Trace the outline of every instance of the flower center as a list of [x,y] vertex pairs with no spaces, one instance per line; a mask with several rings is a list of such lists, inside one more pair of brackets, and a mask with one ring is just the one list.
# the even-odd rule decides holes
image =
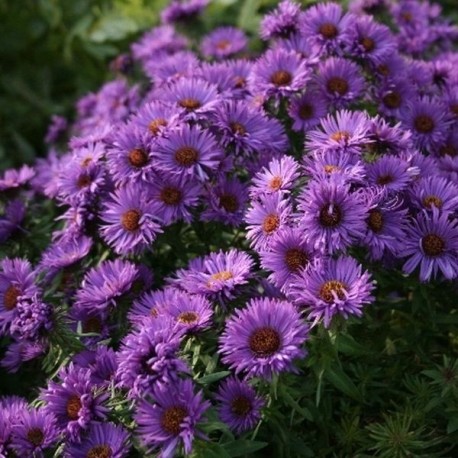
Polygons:
[[152,135],[156,136],[159,134],[161,127],[163,127],[167,126],[167,121],[162,118],[158,118],[151,121],[148,126],[149,131]]
[[346,285],[339,281],[335,280],[331,280],[324,283],[321,287],[319,293],[320,298],[327,303],[331,303],[334,302],[334,297],[337,296],[339,300],[344,300],[346,296],[345,294],[346,290]]
[[222,40],[221,40],[216,44],[216,48],[219,50],[224,52],[225,51],[230,47],[231,43],[229,40],[225,39],[224,39]]
[[196,312],[192,311],[186,311],[188,312],[183,312],[178,315],[177,320],[179,323],[190,324],[194,323],[199,320],[199,316]]
[[273,73],[271,77],[271,81],[274,85],[279,86],[284,86],[289,84],[292,80],[292,76],[288,71],[282,70],[278,70]]
[[437,256],[442,254],[445,248],[445,243],[442,238],[435,234],[429,234],[423,237],[421,241],[422,247],[425,253],[429,256]]
[[130,164],[135,167],[142,167],[147,164],[148,160],[148,157],[144,150],[143,150],[139,148],[135,148],[129,152],[128,159]]
[[334,77],[329,79],[327,83],[327,87],[328,91],[333,93],[337,93],[340,95],[345,95],[348,91],[349,87],[348,83],[345,79],[338,77]]
[[406,22],[410,22],[412,19],[412,14],[409,12],[405,12],[401,13],[400,17],[406,21]]
[[246,85],[246,80],[245,78],[240,76],[236,76],[234,79],[234,87],[238,89],[241,89],[245,87]]
[[178,188],[172,187],[166,187],[161,190],[160,194],[160,198],[165,204],[170,205],[177,205],[181,202],[182,198],[182,193]]
[[299,108],[298,114],[299,114],[300,119],[305,120],[312,118],[314,113],[314,109],[313,105],[307,103],[303,103]]
[[375,44],[374,40],[368,37],[365,37],[360,40],[360,43],[366,52],[370,52],[375,49]]
[[283,181],[281,177],[280,176],[276,176],[272,178],[269,183],[269,188],[275,191],[278,191],[281,187],[283,183]]
[[230,213],[234,213],[238,210],[239,206],[237,198],[234,195],[230,194],[225,194],[221,195],[219,199],[220,199],[219,206],[223,208],[225,210]]
[[166,432],[173,435],[178,435],[181,430],[180,426],[184,419],[188,413],[186,408],[177,406],[167,408],[162,416],[161,421],[161,425]]
[[141,217],[141,213],[137,210],[129,210],[123,214],[121,218],[121,224],[124,229],[131,232],[138,230],[140,226],[139,222]]
[[376,69],[378,72],[379,73],[384,76],[388,76],[390,74],[390,70],[388,66],[385,64],[380,64]]
[[351,134],[347,131],[338,131],[332,134],[331,133],[330,139],[331,139],[338,142],[343,141],[341,140],[346,141],[351,137]]
[[278,216],[275,214],[270,214],[264,219],[262,227],[265,233],[269,234],[275,231],[279,226],[280,221]]
[[370,210],[369,212],[369,216],[367,220],[367,224],[372,231],[376,233],[377,233],[381,232],[384,223],[383,218],[383,216],[380,210],[374,209],[376,210]]
[[188,110],[195,110],[201,107],[201,104],[199,100],[192,98],[184,98],[178,102],[179,105],[184,108]]
[[280,336],[277,331],[270,327],[263,327],[253,332],[249,339],[249,346],[252,352],[258,357],[267,357],[272,355],[278,351],[281,345]]
[[450,110],[452,114],[456,117],[458,116],[458,103],[453,103],[455,104],[450,105]]
[[342,214],[340,209],[337,205],[333,204],[327,204],[320,210],[319,219],[322,226],[329,227],[337,227],[340,223],[342,218]]
[[325,173],[329,174],[340,171],[341,170],[339,166],[328,164],[323,167]]
[[393,177],[390,175],[380,175],[377,180],[377,184],[383,186],[393,182]]
[[397,92],[390,92],[384,96],[382,100],[385,106],[386,106],[393,109],[397,108],[401,105],[402,99],[401,95]]
[[77,183],[77,187],[81,189],[82,188],[89,186],[91,183],[91,179],[87,174],[83,174],[78,178]]
[[67,401],[66,410],[67,415],[70,420],[77,420],[79,412],[82,407],[82,404],[80,398],[76,395],[71,395]]
[[434,121],[433,120],[430,116],[424,115],[420,115],[415,118],[414,122],[414,126],[417,131],[421,133],[429,133],[434,129],[435,125]]
[[330,23],[326,23],[321,25],[319,29],[319,33],[325,38],[328,39],[332,39],[336,37],[338,33],[338,29],[337,28],[334,24]]
[[82,324],[82,329],[83,333],[95,333],[100,334],[102,329],[102,324],[99,318],[97,317],[92,317],[85,320]]
[[293,248],[287,250],[285,254],[285,261],[288,267],[292,271],[296,271],[301,268],[307,265],[308,261],[308,257],[306,253],[302,250],[298,248]]
[[85,158],[81,163],[82,167],[86,167],[89,166],[93,159],[91,156],[89,156]]
[[4,294],[3,303],[4,303],[4,307],[9,311],[15,308],[17,304],[17,300],[20,295],[21,295],[21,291],[16,287],[12,285],[10,285],[6,290]]
[[88,452],[86,456],[86,458],[111,458],[112,456],[112,451],[111,447],[105,444],[101,444],[103,445],[97,445],[91,448]]
[[243,135],[247,132],[245,128],[241,123],[237,122],[232,122],[231,124],[230,122],[230,127],[233,134]]
[[31,428],[27,433],[27,440],[32,444],[37,447],[39,446],[43,443],[44,439],[44,435],[43,431],[39,428]]
[[175,154],[175,158],[179,165],[186,167],[189,167],[196,163],[198,159],[198,151],[191,147],[185,146],[177,150]]
[[244,417],[252,410],[252,406],[251,402],[247,397],[243,396],[238,396],[233,399],[231,403],[231,412],[237,416],[240,417]]
[[233,274],[229,271],[226,270],[226,271],[217,272],[211,276],[211,279],[217,281],[226,281],[232,278],[233,278]]
[[432,195],[428,196],[423,199],[423,203],[425,207],[430,208],[434,205],[435,207],[439,209],[442,207],[443,203],[442,199],[436,196]]

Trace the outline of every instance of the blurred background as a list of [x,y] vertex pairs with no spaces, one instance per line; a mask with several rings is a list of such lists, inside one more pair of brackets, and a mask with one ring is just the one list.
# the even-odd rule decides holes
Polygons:
[[[110,77],[109,62],[120,53],[128,50],[130,43],[142,33],[158,23],[159,12],[169,1],[163,0],[0,0],[0,169],[17,166],[25,162],[31,163],[35,156],[44,154],[46,150],[43,140],[52,114],[59,114],[71,118],[75,101],[84,94],[95,90]],[[279,2],[275,0],[213,0],[206,13],[204,27],[210,29],[215,24],[233,23],[254,34],[261,14]],[[458,0],[439,0],[445,12],[453,21],[458,22]],[[316,3],[312,0],[306,0],[301,3]]]

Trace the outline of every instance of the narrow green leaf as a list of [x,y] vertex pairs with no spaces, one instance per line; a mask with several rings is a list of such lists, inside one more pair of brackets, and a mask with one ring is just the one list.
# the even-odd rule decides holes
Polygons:
[[207,385],[213,383],[226,377],[230,374],[230,371],[220,371],[222,372],[218,372],[204,376],[196,380],[196,382],[201,384],[203,385]]
[[325,372],[325,377],[332,385],[345,394],[350,397],[358,401],[362,401],[362,396],[360,392],[348,375],[339,367],[329,367]]
[[247,455],[263,448],[269,444],[265,442],[246,440],[236,440],[236,441],[229,443],[223,445],[225,450],[231,458]]

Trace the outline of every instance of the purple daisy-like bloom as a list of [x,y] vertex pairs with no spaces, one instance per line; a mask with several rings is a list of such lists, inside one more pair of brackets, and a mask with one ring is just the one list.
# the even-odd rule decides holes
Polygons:
[[326,151],[331,150],[341,152],[347,152],[359,154],[362,148],[371,142],[368,133],[370,127],[370,123],[366,112],[351,112],[347,110],[336,111],[335,115],[329,115],[320,121],[320,127],[309,132],[305,144],[306,148],[316,151]]
[[420,209],[431,210],[433,207],[438,209],[441,213],[452,214],[458,210],[458,186],[451,181],[441,177],[435,176],[429,176],[417,182],[410,191],[411,202],[416,208]]
[[300,4],[289,0],[283,0],[278,5],[276,9],[263,17],[260,26],[260,35],[263,40],[267,40],[277,38],[286,38],[298,32],[301,18],[301,9]]
[[291,283],[289,293],[296,303],[307,308],[309,320],[313,320],[313,326],[322,321],[327,329],[335,315],[340,315],[347,319],[350,315],[362,316],[362,307],[372,302],[374,298],[370,293],[374,288],[374,284],[368,272],[362,270],[362,266],[358,264],[356,260],[350,257],[345,256],[335,259],[316,259],[313,266],[299,273],[296,279]]
[[253,65],[251,61],[244,59],[235,59],[233,60],[228,60],[221,63],[224,69],[224,73],[230,78],[231,83],[232,95],[236,99],[244,98],[248,93],[248,78],[251,71],[252,65]]
[[143,446],[147,448],[148,452],[157,451],[160,447],[160,458],[172,458],[176,449],[179,445],[183,446],[185,454],[190,454],[192,450],[192,444],[195,434],[199,437],[205,437],[197,429],[197,425],[202,419],[204,413],[210,406],[209,401],[204,401],[202,390],[196,393],[192,380],[180,380],[168,385],[155,385],[151,391],[151,397],[154,401],[153,405],[146,400],[140,401],[134,418],[138,426],[137,431]]
[[81,437],[81,433],[94,421],[106,418],[109,409],[102,404],[109,398],[109,394],[98,391],[91,381],[91,373],[89,369],[77,368],[71,363],[68,367],[62,368],[59,372],[59,382],[49,381],[47,387],[41,391],[39,398],[47,403],[43,410],[55,416],[57,421],[57,425],[61,431],[68,433],[71,439],[77,440]]
[[414,150],[411,138],[411,132],[402,128],[400,123],[396,124],[392,126],[380,116],[378,115],[374,118],[370,119],[369,137],[370,141],[367,146],[371,152],[373,152],[379,155],[388,153],[397,155],[403,152]]
[[[164,55],[157,56],[157,59],[151,60],[144,64],[144,72],[155,82],[155,89],[165,85],[184,78],[188,78],[195,76],[196,72],[200,67],[201,63],[195,53],[190,51],[181,51],[170,55],[163,53]],[[146,96],[146,102],[156,102],[154,95],[156,93],[154,88],[152,92]],[[174,111],[175,116],[179,111],[176,107],[172,107]]]
[[413,180],[419,173],[418,167],[412,166],[406,161],[396,156],[391,156],[385,155],[373,163],[367,165],[367,176],[369,184],[380,186],[390,191],[398,192],[404,190]]
[[246,35],[242,30],[234,27],[220,27],[215,29],[209,34],[202,39],[201,46],[201,50],[203,55],[208,58],[224,59],[245,50],[248,42]]
[[423,97],[411,103],[401,114],[401,119],[404,126],[412,131],[412,136],[415,143],[418,147],[428,150],[441,145],[445,140],[447,136],[450,123],[445,105],[439,101],[427,97]]
[[110,337],[110,332],[114,328],[108,324],[109,312],[107,309],[99,309],[91,308],[77,301],[71,308],[68,314],[70,328],[79,335],[81,336],[81,340],[87,348],[93,348],[102,341]]
[[399,117],[401,113],[408,105],[416,95],[416,91],[409,80],[400,77],[398,78],[394,78],[389,80],[380,86],[377,92],[378,99],[380,100],[379,111],[386,116],[390,116]]
[[328,253],[334,253],[349,246],[364,235],[366,214],[368,209],[358,194],[350,191],[350,186],[333,180],[322,182],[313,182],[300,196],[299,210],[303,212],[301,220],[301,226],[304,230],[306,240],[318,250]]
[[301,23],[301,32],[310,42],[312,47],[322,54],[323,52],[329,54],[340,54],[342,50],[350,41],[348,36],[348,32],[354,24],[354,17],[349,14],[344,14],[341,6],[336,3],[328,2],[330,3],[323,3],[310,7],[304,14]]
[[299,97],[293,98],[290,101],[288,112],[293,121],[292,129],[299,132],[305,132],[319,124],[321,118],[325,116],[328,112],[328,103],[325,97],[320,93],[313,90],[308,90],[305,94]]
[[181,22],[191,21],[203,11],[208,4],[209,4],[210,0],[172,0],[168,6],[162,10],[161,15],[161,21],[166,24]]
[[188,176],[194,176],[198,179],[203,180],[207,178],[207,169],[216,170],[223,158],[223,152],[219,147],[214,136],[211,133],[196,126],[191,126],[184,124],[179,127],[171,131],[168,137],[160,140],[153,154],[157,167],[166,172],[174,174],[183,174]]
[[46,339],[38,339],[40,340],[30,341],[26,340],[14,341],[10,344],[6,350],[5,354],[0,363],[0,365],[6,369],[10,373],[16,373],[24,362],[32,360],[44,355],[48,349],[48,343]]
[[447,213],[440,213],[436,207],[433,207],[431,212],[424,211],[418,214],[416,218],[411,221],[407,228],[406,236],[400,245],[399,257],[409,257],[404,264],[403,269],[405,273],[410,274],[420,265],[420,281],[428,281],[432,278],[436,278],[440,271],[446,279],[452,279],[458,277],[458,222],[455,220],[449,220]]
[[283,193],[275,193],[260,196],[257,201],[252,201],[252,206],[247,212],[245,218],[247,225],[247,238],[254,249],[258,250],[262,250],[268,247],[275,235],[283,228],[287,227],[291,217],[292,210],[290,201],[285,197]]
[[279,48],[280,49],[269,49],[261,56],[253,66],[252,71],[248,80],[250,91],[255,95],[259,95],[263,97],[275,97],[288,96],[303,89],[311,77],[311,71],[305,60],[302,59],[300,55],[295,52],[288,52],[287,50]]
[[36,275],[29,262],[18,258],[12,259],[8,259],[0,260],[0,335],[8,332],[11,324],[18,314],[17,308],[21,301],[32,298],[39,291],[34,283]]
[[146,319],[158,317],[158,308],[165,309],[176,300],[176,296],[182,291],[172,287],[167,287],[162,290],[152,291],[146,292],[134,301],[128,313],[128,320],[136,327],[142,327]]
[[331,57],[319,64],[315,81],[320,89],[321,93],[328,101],[338,108],[346,106],[350,103],[356,101],[363,93],[365,86],[365,81],[361,74],[361,69],[355,63],[345,59],[337,57]]
[[58,192],[58,179],[62,165],[62,159],[66,157],[65,155],[61,156],[58,156],[55,150],[51,149],[46,158],[37,158],[35,165],[36,174],[31,181],[31,185],[34,190],[45,195],[47,198],[55,198]]
[[11,433],[11,441],[10,446],[18,456],[20,455],[30,457],[42,458],[44,450],[54,447],[57,443],[59,435],[59,430],[56,424],[56,420],[53,414],[41,409],[37,410],[33,409],[32,410],[24,409],[18,415],[12,424]]
[[0,179],[0,191],[4,191],[17,188],[22,186],[26,184],[34,177],[35,173],[34,169],[24,164],[20,169],[11,169],[5,170],[3,175]]
[[235,377],[231,377],[222,382],[215,397],[219,404],[218,410],[220,419],[229,426],[229,428],[239,434],[241,434],[254,428],[261,418],[261,410],[264,406],[265,402],[263,398],[258,396],[254,388],[249,385],[246,381],[241,381]]
[[113,249],[116,253],[121,254],[140,253],[149,246],[162,231],[155,214],[155,207],[150,201],[146,188],[132,184],[129,184],[124,187],[117,189],[114,194],[111,194],[111,200],[106,202],[100,217],[105,224],[101,226],[101,231],[102,237]]
[[64,457],[69,458],[124,458],[128,456],[130,449],[129,439],[131,434],[121,426],[110,423],[103,423],[93,422],[90,426],[84,439],[79,442],[73,442],[67,443],[64,453]]
[[8,202],[5,207],[4,212],[4,217],[0,219],[0,243],[2,243],[9,239],[12,234],[18,230],[25,217],[26,209],[24,203],[19,199],[15,199]]
[[269,380],[275,374],[286,371],[298,372],[293,363],[295,359],[304,358],[307,353],[302,347],[308,336],[308,327],[296,309],[290,302],[267,298],[252,298],[245,308],[237,310],[226,322],[226,327],[220,338],[220,347],[219,351],[223,356],[221,360],[237,373],[244,372],[250,377],[258,376]]
[[281,289],[285,289],[292,277],[292,276],[308,266],[317,254],[315,250],[306,241],[302,231],[297,228],[286,228],[278,232],[276,237],[267,250],[260,252],[261,262],[261,267],[271,272],[269,279],[275,286]]
[[44,140],[47,144],[51,144],[56,143],[63,139],[67,130],[68,126],[68,122],[66,118],[58,115],[52,115],[50,123]]
[[118,362],[116,377],[118,386],[128,389],[130,397],[142,397],[158,384],[168,384],[177,382],[179,373],[188,373],[189,369],[186,363],[176,356],[185,330],[169,317],[164,315],[153,319],[145,319],[142,326],[128,334],[123,340],[117,356]]
[[87,368],[91,369],[91,379],[94,384],[101,385],[110,383],[114,378],[117,367],[116,352],[110,348],[103,345],[95,347],[95,350],[84,350],[73,357],[72,360],[76,367]]
[[[155,100],[148,103],[143,104],[135,115],[131,118],[130,123],[135,126],[141,131],[149,135],[152,139],[164,136],[168,129],[176,124],[177,120],[177,109],[171,105]],[[129,159],[130,165],[137,166],[145,166],[144,161],[139,161],[135,156]]]

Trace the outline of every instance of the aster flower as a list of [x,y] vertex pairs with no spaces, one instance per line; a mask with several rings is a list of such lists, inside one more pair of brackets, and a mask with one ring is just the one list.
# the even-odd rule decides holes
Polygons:
[[110,337],[110,331],[113,331],[114,326],[110,326],[108,322],[109,316],[108,309],[96,309],[93,307],[89,307],[80,302],[76,302],[69,311],[68,315],[69,325],[72,330],[79,335],[81,340],[87,348],[93,349],[96,345]]
[[178,380],[175,384],[165,385],[156,385],[151,389],[151,394],[154,404],[144,400],[140,402],[134,417],[138,427],[137,431],[142,444],[150,452],[160,450],[160,458],[172,458],[177,447],[183,446],[185,454],[190,454],[192,450],[192,444],[195,434],[199,437],[204,437],[197,429],[197,425],[202,419],[204,413],[210,406],[209,401],[204,401],[202,391],[195,393],[192,381],[188,380]]
[[315,78],[315,82],[320,89],[322,96],[326,98],[328,102],[339,108],[347,106],[349,103],[354,102],[362,95],[365,85],[364,79],[361,74],[361,71],[357,64],[342,58],[331,57],[325,61],[320,63],[317,70],[318,74]]
[[274,374],[286,371],[297,372],[293,364],[294,360],[306,356],[306,351],[301,347],[308,336],[308,327],[302,320],[298,312],[290,302],[267,298],[255,298],[250,300],[246,307],[238,310],[227,320],[225,329],[220,338],[220,346],[219,351],[222,355],[222,361],[237,373],[244,372],[250,377],[258,376],[269,380]]
[[52,115],[50,123],[44,140],[47,144],[51,144],[59,142],[65,134],[68,127],[68,122],[66,118],[56,115]]
[[10,446],[18,456],[20,455],[34,457],[43,457],[44,450],[49,449],[57,445],[57,441],[59,436],[59,432],[54,415],[41,409],[37,410],[33,409],[32,410],[24,409],[19,413],[15,419],[11,429],[11,442]]
[[281,48],[267,50],[258,60],[253,66],[252,71],[249,77],[249,88],[252,93],[260,95],[267,98],[272,97],[278,98],[282,96],[288,96],[303,89],[312,76],[309,68],[305,61],[295,52],[289,52]]
[[32,341],[22,339],[18,341],[13,341],[6,350],[4,356],[0,362],[0,366],[6,369],[10,373],[16,373],[24,362],[30,361],[44,355],[48,351],[49,343],[45,338],[40,338],[40,339]]
[[436,176],[430,176],[418,181],[410,191],[411,201],[414,206],[419,209],[431,210],[434,207],[438,209],[441,213],[452,214],[458,210],[458,186],[449,180]]
[[62,166],[62,162],[67,155],[58,156],[55,150],[51,149],[46,158],[37,158],[35,165],[35,175],[30,182],[33,189],[49,198],[55,198],[58,192],[58,178],[60,174],[60,170]]
[[19,199],[15,199],[8,202],[5,207],[4,212],[4,217],[0,219],[0,243],[2,243],[9,239],[13,233],[20,229],[20,226],[24,219],[26,211],[24,203]]
[[396,77],[389,80],[379,87],[377,96],[380,101],[379,111],[386,116],[390,116],[399,117],[401,113],[408,105],[416,95],[416,92],[409,80],[400,77]]
[[66,444],[64,455],[67,458],[109,458],[124,458],[128,456],[130,450],[129,439],[130,435],[123,427],[112,423],[99,423],[93,422],[88,430],[85,438],[80,442],[71,442]]
[[93,350],[84,350],[73,357],[72,361],[76,367],[89,368],[91,372],[91,379],[94,384],[99,385],[107,384],[113,380],[114,378],[117,367],[116,352],[110,348],[103,345],[99,345]]
[[228,65],[235,61],[223,60],[219,61],[201,62],[199,67],[194,66],[192,73],[207,82],[216,86],[219,94],[225,100],[235,98],[240,91],[237,91],[234,86],[233,76],[228,70]]
[[363,270],[354,258],[342,256],[336,259],[317,259],[311,268],[304,270],[298,274],[296,279],[291,282],[289,293],[291,298],[298,304],[307,308],[308,318],[313,321],[313,326],[322,321],[326,329],[330,325],[332,318],[336,315],[340,315],[347,319],[350,315],[362,316],[362,307],[372,302],[374,298],[370,293],[374,288],[374,284],[368,272]]
[[147,291],[134,301],[128,313],[128,319],[135,327],[142,327],[146,319],[158,317],[158,308],[166,309],[171,304],[176,301],[176,296],[182,291],[172,287],[167,287],[163,289],[155,291]]
[[413,151],[413,145],[411,137],[411,132],[402,128],[401,123],[396,124],[392,126],[380,116],[378,115],[374,118],[370,119],[369,136],[369,142],[366,146],[368,147],[369,151],[378,154],[399,154],[406,151]]
[[205,8],[208,4],[210,0],[172,0],[168,6],[162,10],[161,15],[161,21],[166,24],[173,23],[189,21],[193,19],[200,14]]
[[100,216],[105,224],[101,228],[101,233],[103,238],[113,249],[116,253],[120,254],[139,253],[149,246],[155,239],[158,233],[163,232],[157,221],[154,210],[154,206],[150,203],[148,194],[144,186],[127,185],[118,189],[115,193],[111,195],[111,200],[106,202],[104,209]]
[[263,17],[260,26],[260,35],[263,40],[267,40],[275,38],[285,38],[290,36],[298,31],[301,18],[301,13],[300,4],[289,0],[283,0],[278,5],[276,9]]
[[242,30],[234,27],[220,27],[215,29],[209,34],[202,39],[201,46],[201,50],[203,55],[208,58],[224,59],[245,50],[248,42],[246,35]]
[[61,431],[65,431],[72,440],[78,440],[81,436],[82,432],[87,429],[92,422],[98,419],[105,420],[108,410],[103,404],[108,399],[109,393],[97,392],[97,388],[91,381],[91,373],[89,369],[77,368],[71,363],[68,367],[62,368],[59,372],[59,382],[49,381],[47,387],[41,391],[39,398],[47,403],[42,411],[55,415],[57,421],[57,425]]
[[458,277],[458,225],[456,220],[449,220],[447,213],[440,213],[436,207],[432,207],[431,212],[424,211],[418,214],[416,218],[411,221],[407,228],[406,236],[402,241],[399,253],[399,257],[408,257],[403,267],[404,273],[411,274],[419,264],[420,267],[420,281],[428,281],[432,278],[436,278],[439,272],[447,279],[452,279]]
[[303,212],[300,225],[304,229],[306,240],[316,249],[328,253],[334,253],[347,247],[364,235],[365,226],[364,221],[366,216],[367,208],[358,194],[350,192],[350,186],[331,180],[313,183],[300,196],[299,210]]
[[254,428],[261,418],[261,410],[265,405],[264,399],[258,396],[254,388],[249,385],[246,381],[240,381],[235,377],[231,377],[222,382],[215,397],[219,404],[219,417],[225,423],[234,431],[239,435]]
[[289,115],[293,121],[292,129],[299,132],[303,131],[305,132],[319,124],[321,118],[325,116],[328,112],[328,103],[325,97],[311,88],[305,93],[305,94],[299,97],[292,98],[288,111]]
[[395,156],[384,155],[375,162],[367,165],[367,177],[370,184],[381,186],[390,191],[398,192],[404,190],[413,180],[419,173],[419,169],[416,167],[411,167],[407,161]]
[[248,77],[251,71],[252,66],[252,62],[248,60],[244,59],[238,59],[236,60],[231,60],[223,61],[221,65],[223,66],[225,74],[230,78],[231,84],[232,94],[234,98],[239,99],[244,97],[248,92]]
[[278,39],[272,46],[273,49],[281,48],[286,50],[289,52],[295,52],[305,59],[310,66],[315,65],[319,60],[319,55],[316,50],[312,48],[308,39],[300,33],[298,32],[293,34],[287,38]]

